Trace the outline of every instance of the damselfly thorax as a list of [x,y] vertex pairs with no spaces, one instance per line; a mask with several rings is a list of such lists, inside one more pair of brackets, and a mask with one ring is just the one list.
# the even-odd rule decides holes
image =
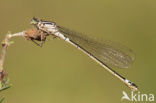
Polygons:
[[31,24],[34,24],[35,20],[36,22],[35,27],[38,28],[38,29],[43,31],[49,34],[51,34],[55,35],[56,33],[57,31],[58,33],[58,30],[55,22],[46,21],[40,20],[40,21],[35,18],[33,18],[33,21],[32,19]]

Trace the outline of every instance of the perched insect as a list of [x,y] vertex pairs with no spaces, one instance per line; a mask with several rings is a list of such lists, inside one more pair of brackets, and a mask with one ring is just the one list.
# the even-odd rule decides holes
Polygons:
[[[25,32],[25,37],[27,40],[31,40],[32,41],[39,46],[42,47],[43,43],[45,42],[46,38],[48,35],[48,34],[40,30],[33,28],[35,29],[30,29]],[[40,41],[40,44],[36,42],[36,41]]]
[[[39,28],[37,27],[39,26],[34,25],[35,22],[38,21],[36,18],[33,18],[32,22],[31,20],[31,25],[32,23],[36,28],[30,29],[25,32],[25,37],[27,40],[31,40],[32,41],[39,46],[42,47],[42,46],[45,41],[47,36],[50,36],[48,35],[52,33],[51,32],[47,33],[49,32],[44,31]],[[52,25],[55,25],[55,23],[48,22],[44,22],[47,24],[49,23],[50,27]],[[58,37],[54,35],[50,35],[54,37],[52,38],[54,38]],[[35,41],[40,41],[40,43],[39,43]]]
[[[133,62],[134,59],[132,55],[134,55],[133,54],[130,49],[128,49],[122,46],[120,47],[115,46],[108,42],[103,42],[101,43],[97,41],[84,36],[79,33],[73,31],[61,26],[56,25],[55,22],[54,22],[39,20],[35,18],[34,17],[31,21],[31,25],[32,23],[37,29],[42,31],[50,35],[56,36],[57,37],[63,40],[72,45],[87,55],[92,59],[99,64],[109,72],[120,80],[133,90],[135,90],[134,91],[138,89],[137,85],[136,85],[132,82],[119,74],[110,67],[110,65],[113,66],[121,68],[129,68]],[[32,35],[33,39],[37,39],[38,35],[37,37],[33,37]],[[126,51],[121,49],[124,48],[125,48],[127,52],[124,52]],[[39,36],[41,39],[40,35]]]

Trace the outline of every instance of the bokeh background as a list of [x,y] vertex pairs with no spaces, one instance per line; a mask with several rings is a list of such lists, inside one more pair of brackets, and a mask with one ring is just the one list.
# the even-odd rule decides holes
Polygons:
[[[114,69],[119,73],[134,82],[139,86],[140,93],[148,93],[156,94],[156,52],[156,0],[0,0],[0,40],[1,42],[9,30],[13,33],[22,31],[33,27],[29,23],[30,19],[35,16],[41,19],[54,21],[58,24],[69,28],[73,30],[82,32],[89,36],[106,40],[111,40],[125,45],[133,50],[136,56],[134,63],[130,69]],[[122,91],[126,91],[130,95],[130,89],[117,79],[88,57],[69,44],[68,44],[61,40],[57,39],[49,39],[43,47],[41,48],[23,38],[14,38],[15,43],[8,50],[5,64],[5,68],[9,74],[10,82],[13,87],[5,91],[0,94],[6,97],[4,103],[121,103]],[[128,101],[123,101],[124,103],[128,103]]]

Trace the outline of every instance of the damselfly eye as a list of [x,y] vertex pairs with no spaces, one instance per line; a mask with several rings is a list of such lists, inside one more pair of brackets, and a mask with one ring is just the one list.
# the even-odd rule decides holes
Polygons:
[[37,18],[33,17],[33,18],[30,22],[31,24],[36,25],[39,21]]

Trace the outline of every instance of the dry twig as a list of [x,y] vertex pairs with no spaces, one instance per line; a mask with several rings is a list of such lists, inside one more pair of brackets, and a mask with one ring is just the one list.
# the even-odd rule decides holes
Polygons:
[[4,79],[7,75],[7,74],[4,70],[4,62],[6,54],[7,49],[12,43],[10,40],[14,37],[19,37],[20,36],[24,37],[25,35],[25,31],[24,31],[22,32],[21,32],[13,34],[10,33],[6,35],[5,39],[3,40],[1,44],[2,44],[2,49],[0,61],[0,90],[2,88],[5,81]]
[[[7,81],[7,72],[4,71],[4,62],[6,54],[6,52],[8,48],[12,43],[10,40],[14,37],[23,37],[27,39],[27,40],[31,40],[32,41],[39,46],[43,46],[42,45],[46,39],[46,35],[47,37],[48,35],[40,30],[36,29],[28,29],[30,30],[23,31],[18,33],[12,34],[11,33],[7,34],[5,38],[2,43],[2,49],[0,61],[0,90],[5,87],[7,86],[5,85]],[[39,44],[35,41],[40,41],[41,43]]]

